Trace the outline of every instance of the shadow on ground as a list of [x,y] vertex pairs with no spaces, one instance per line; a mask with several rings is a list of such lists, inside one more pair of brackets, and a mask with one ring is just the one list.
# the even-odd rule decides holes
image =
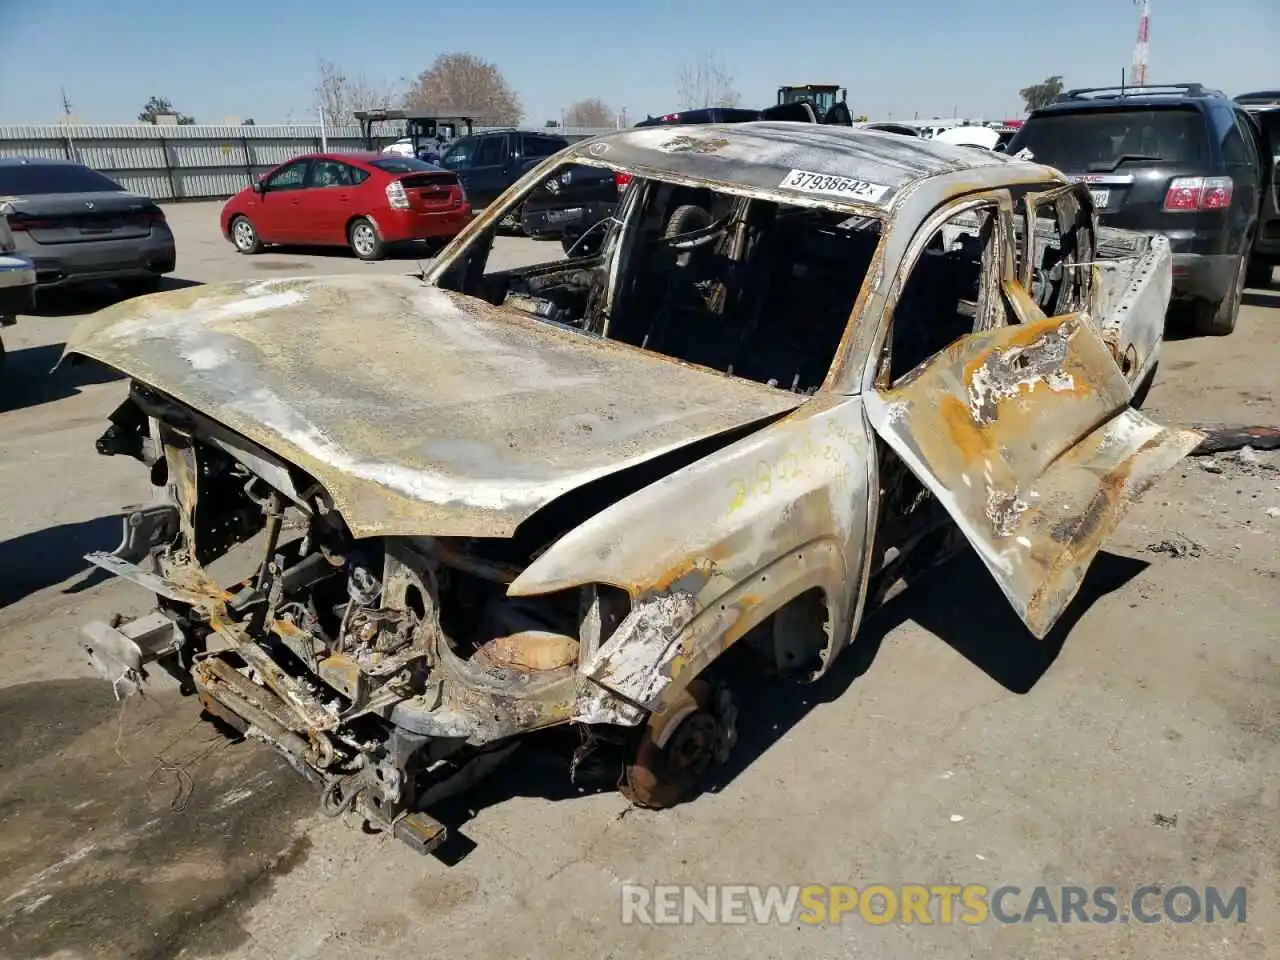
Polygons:
[[1280,293],[1256,290],[1245,292],[1242,297],[1242,303],[1247,306],[1265,308],[1280,309]]
[[[90,313],[131,297],[108,281],[78,287],[39,291],[34,316],[51,317],[71,316]],[[179,277],[168,276],[161,278],[160,292],[200,285],[200,282]]]
[[67,593],[79,593],[110,576],[92,567],[83,559],[86,553],[102,550],[111,551],[120,543],[122,526],[119,515],[109,515],[86,521],[56,525],[0,542],[0,568],[6,572],[0,580],[0,608],[4,608],[46,587],[63,582],[78,573],[85,573],[82,578],[67,588]]
[[8,354],[2,375],[3,388],[0,392],[0,412],[34,407],[76,395],[85,386],[116,381],[123,378],[119,373],[103,365],[85,358],[73,358],[56,369],[63,352],[64,344],[58,343],[18,349]]
[[108,684],[95,680],[65,680],[16,685],[0,690],[0,817],[0,957],[37,957],[64,951],[77,957],[173,958],[197,939],[201,953],[240,952],[247,939],[238,918],[282,875],[307,857],[310,844],[296,826],[315,809],[315,792],[270,749],[256,743],[232,743],[199,718],[199,702],[172,693],[116,704]]
[[[0,412],[30,408],[78,394],[83,386],[121,380],[119,373],[86,358],[73,358],[58,367],[64,345],[59,343],[10,350],[7,354],[0,376]],[[87,315],[124,299],[112,284],[99,284],[80,289],[53,291],[39,295],[36,314],[19,319],[19,325],[35,322],[40,318]],[[180,289],[200,284],[186,279],[165,277],[162,284],[161,291]]]
[[[813,684],[792,683],[745,671],[734,671],[732,683],[739,710],[737,725],[738,741],[728,763],[714,770],[706,790],[721,791],[804,719],[815,707],[839,698],[870,669],[886,636],[910,620],[945,642],[1006,689],[1026,695],[1051,666],[1078,620],[1096,601],[1122,587],[1150,565],[1145,561],[1104,552],[1097,555],[1077,595],[1045,640],[1036,640],[1026,629],[976,555],[969,550],[944,565],[922,574],[916,582],[865,619],[853,645],[841,656],[823,679]],[[558,801],[616,789],[621,773],[621,759],[600,757],[577,785],[570,780],[569,759],[580,740],[574,731],[558,730],[533,738],[495,775],[472,791],[435,807],[430,813],[451,829],[449,838],[436,855],[447,863],[457,863],[476,845],[459,830],[481,810],[520,795]]]

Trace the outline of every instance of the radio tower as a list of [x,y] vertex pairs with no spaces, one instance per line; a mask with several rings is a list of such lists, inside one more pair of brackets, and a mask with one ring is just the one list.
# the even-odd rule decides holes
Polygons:
[[1137,38],[1133,53],[1131,76],[1131,84],[1138,87],[1145,86],[1147,82],[1148,52],[1148,34],[1150,14],[1150,0],[1141,0],[1141,13]]

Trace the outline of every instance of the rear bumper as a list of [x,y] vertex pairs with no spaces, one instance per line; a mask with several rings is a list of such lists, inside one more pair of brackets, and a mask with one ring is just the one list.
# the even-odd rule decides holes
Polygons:
[[1184,300],[1201,300],[1216,302],[1230,294],[1240,260],[1237,255],[1207,255],[1188,253],[1175,253],[1173,259],[1173,299]]
[[20,256],[5,255],[0,257],[0,323],[6,318],[21,313],[29,313],[33,306],[36,277],[35,267],[27,258]]
[[172,272],[176,265],[176,250],[173,235],[167,226],[153,227],[148,237],[67,244],[39,244],[26,237],[18,241],[20,252],[34,263],[37,283],[42,290],[97,281],[160,275]]
[[560,207],[547,207],[525,212],[521,225],[528,235],[538,237],[577,236],[594,224],[612,215],[617,204],[598,201]]
[[411,210],[389,210],[378,213],[375,218],[383,240],[389,243],[394,243],[442,237],[453,237],[472,221],[472,209],[465,203],[459,207],[443,211],[426,212]]

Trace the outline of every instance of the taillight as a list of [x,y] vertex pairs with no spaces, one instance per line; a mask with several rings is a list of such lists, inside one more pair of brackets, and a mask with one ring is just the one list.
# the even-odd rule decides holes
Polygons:
[[623,171],[615,171],[613,176],[619,194],[622,194],[631,181],[633,174]]
[[385,194],[392,209],[408,209],[410,205],[408,196],[403,185],[398,179],[388,184],[385,189]]
[[163,211],[157,210],[144,211],[131,214],[127,219],[130,224],[149,227],[166,223]]
[[1163,209],[1167,212],[1184,212],[1202,210],[1224,209],[1230,205],[1233,192],[1233,180],[1229,177],[1178,177],[1171,181],[1164,200]]
[[50,229],[56,226],[55,221],[50,219],[24,218],[10,219],[9,224],[11,231],[16,232],[45,229]]

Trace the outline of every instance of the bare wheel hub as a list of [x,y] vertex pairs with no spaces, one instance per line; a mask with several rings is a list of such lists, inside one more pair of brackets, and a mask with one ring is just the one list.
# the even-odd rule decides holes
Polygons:
[[659,809],[675,805],[692,793],[714,760],[725,761],[734,736],[734,711],[726,689],[715,690],[706,681],[696,680],[661,714],[654,714],[645,728],[625,769],[620,792],[638,806]]

